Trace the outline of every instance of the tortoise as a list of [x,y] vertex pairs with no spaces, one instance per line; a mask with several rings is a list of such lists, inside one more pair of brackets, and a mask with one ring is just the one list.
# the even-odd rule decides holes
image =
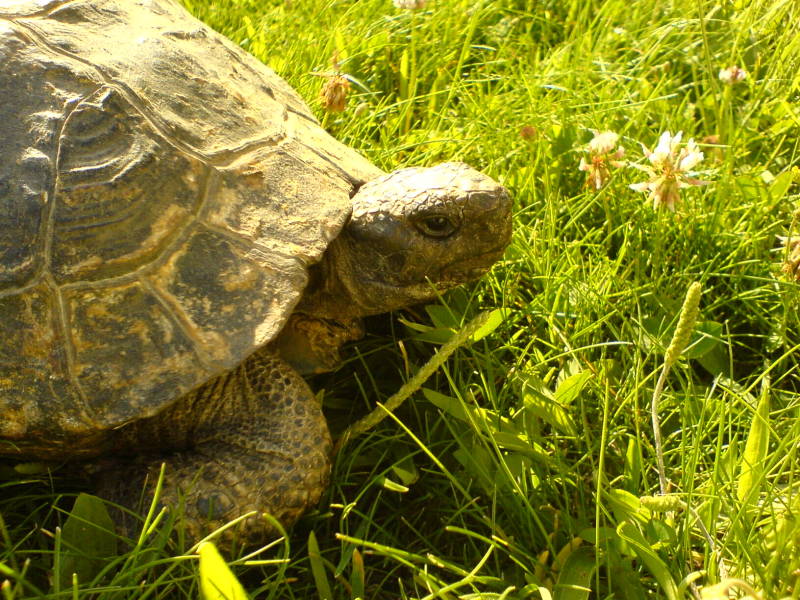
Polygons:
[[[479,277],[502,256],[511,236],[510,198],[501,184],[460,162],[385,172],[326,132],[297,93],[267,66],[200,22],[173,0],[7,0],[0,9],[0,410],[0,455],[95,463],[100,494],[129,506],[166,463],[162,504],[182,506],[187,529],[198,535],[249,511],[268,512],[287,526],[318,501],[329,479],[331,441],[321,407],[302,376],[336,368],[341,345],[362,335],[361,318],[429,300],[448,288]],[[272,530],[266,519],[250,518],[244,530],[257,538]]]

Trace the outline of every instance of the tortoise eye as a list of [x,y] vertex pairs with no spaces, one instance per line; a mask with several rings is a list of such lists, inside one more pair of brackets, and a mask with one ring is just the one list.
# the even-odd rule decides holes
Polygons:
[[448,217],[441,215],[430,215],[417,220],[416,225],[417,229],[423,234],[430,237],[439,238],[445,238],[449,236],[456,230],[456,226]]

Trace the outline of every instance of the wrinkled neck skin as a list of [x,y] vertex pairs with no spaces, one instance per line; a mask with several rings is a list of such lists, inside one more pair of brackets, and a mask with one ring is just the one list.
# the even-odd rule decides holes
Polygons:
[[[367,256],[358,251],[358,244],[353,243],[349,235],[345,232],[331,243],[321,262],[311,268],[309,285],[295,311],[315,318],[331,320],[344,324],[369,316],[389,312],[437,297],[437,286],[427,281],[408,286],[395,286],[382,281],[381,274],[391,267],[389,259],[376,253]],[[452,286],[438,286],[440,291]]]
[[359,272],[354,269],[344,236],[340,236],[331,243],[321,262],[313,266],[309,271],[310,280],[302,298],[277,338],[271,345],[300,375],[311,375],[335,370],[341,363],[339,348],[346,343],[363,337],[362,317],[394,309],[396,304],[386,299],[387,304],[374,300],[370,294],[361,293],[361,287],[353,274]]
[[341,363],[339,349],[346,343],[363,337],[362,317],[387,312],[429,299],[437,295],[433,285],[428,282],[416,286],[397,287],[375,279],[388,265],[386,258],[376,254],[364,256],[345,232],[331,243],[321,262],[309,269],[310,281],[302,298],[276,340],[270,346],[301,375],[310,375],[335,370]]

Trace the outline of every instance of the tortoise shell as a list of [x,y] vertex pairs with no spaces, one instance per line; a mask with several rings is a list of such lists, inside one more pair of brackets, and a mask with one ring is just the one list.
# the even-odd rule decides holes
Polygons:
[[307,268],[318,260],[349,218],[352,193],[360,184],[383,173],[363,157],[328,136],[299,96],[269,68],[189,15],[181,6],[169,0],[10,0],[0,8],[0,271],[0,435],[19,447],[44,452],[93,450],[93,435],[158,412],[183,394],[237,364],[280,331],[307,284]]

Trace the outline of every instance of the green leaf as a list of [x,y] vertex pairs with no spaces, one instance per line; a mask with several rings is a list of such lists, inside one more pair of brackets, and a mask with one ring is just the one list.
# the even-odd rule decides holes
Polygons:
[[329,583],[321,554],[315,534],[311,531],[308,538],[308,554],[310,566],[320,600],[333,600],[333,594]]
[[[425,310],[433,323],[433,327],[399,318],[400,322],[411,330],[413,339],[420,341],[439,344],[445,343],[451,339],[462,326],[462,316],[446,306],[430,304],[425,306]],[[510,311],[506,309],[495,309],[486,313],[486,320],[469,338],[470,343],[477,341],[491,334],[510,315]]]
[[557,430],[568,435],[575,435],[576,428],[572,419],[569,414],[563,407],[552,400],[543,399],[540,395],[530,393],[523,395],[523,401],[526,411],[545,422]]
[[712,321],[700,321],[695,324],[694,330],[686,347],[682,354],[685,357],[691,359],[697,359],[709,353],[715,348],[720,347],[723,343],[721,338],[723,331],[723,324]]
[[448,327],[432,327],[420,323],[416,323],[402,318],[397,319],[412,332],[411,335],[412,339],[423,342],[439,344],[443,344],[450,340],[455,334],[454,328]]
[[[518,377],[522,384],[521,388],[523,404],[526,412],[543,421],[559,431],[568,435],[574,435],[576,429],[573,421],[568,412],[547,386],[540,378],[530,372]],[[560,383],[558,388],[569,403],[572,399],[570,390],[580,377],[578,376],[569,376]],[[579,390],[574,390],[576,396]]]
[[617,541],[619,537],[615,529],[608,527],[593,527],[584,529],[579,532],[578,537],[590,543],[595,546],[606,546],[613,541]]
[[460,326],[460,318],[449,308],[440,304],[427,304],[424,308],[435,328],[448,329],[458,329]]
[[489,335],[506,320],[510,313],[510,311],[506,309],[493,309],[489,314],[485,323],[479,327],[473,335],[470,341],[475,342]]
[[423,396],[432,404],[441,410],[447,413],[451,416],[461,421],[468,423],[470,422],[466,407],[457,398],[451,397],[429,388],[422,388]]
[[492,437],[499,448],[509,451],[513,451],[518,452],[525,456],[538,461],[542,464],[552,463],[550,454],[539,444],[535,442],[522,432],[516,433],[503,431],[499,431],[492,434]]
[[410,70],[410,57],[407,49],[404,49],[401,55],[399,65],[400,87],[399,94],[400,98],[404,99],[408,97]]
[[469,475],[475,478],[487,493],[491,495],[497,493],[496,470],[496,465],[491,456],[485,449],[475,443],[470,447],[462,447],[453,452],[453,456],[464,468]]
[[467,406],[456,398],[450,397],[424,387],[422,390],[427,400],[442,410],[461,421],[478,424],[491,438],[498,447],[505,450],[519,452],[525,456],[546,463],[552,463],[552,458],[541,446],[520,430],[508,419],[484,408]]
[[579,395],[589,380],[594,375],[589,371],[585,370],[569,376],[559,383],[555,391],[555,400],[563,406],[569,406]]
[[728,344],[723,337],[724,327],[722,323],[711,321],[700,321],[696,325],[688,347],[683,353],[684,357],[695,359],[711,374],[716,376],[729,373],[730,369],[728,358]]
[[[716,350],[720,351],[724,360],[725,355],[724,350],[725,343],[722,338],[723,324],[713,321],[698,321],[695,325],[685,348],[681,354],[684,358],[699,359],[712,353]],[[655,347],[661,349],[665,349],[674,334],[676,323],[670,324],[665,318],[647,317],[641,320],[642,335],[641,341],[645,347],[650,348]]]
[[351,561],[352,567],[350,579],[351,591],[351,597],[354,599],[365,599],[365,570],[362,556],[358,549],[354,549],[352,555]]
[[757,178],[747,174],[743,174],[735,178],[734,182],[742,198],[742,200],[748,203],[755,203],[761,200],[761,197],[764,190],[764,183]]
[[639,437],[632,435],[629,439],[625,454],[624,469],[624,473],[629,482],[629,491],[639,489],[641,481],[642,463],[642,456]]
[[752,503],[756,498],[759,484],[762,480],[764,469],[764,462],[767,458],[769,441],[769,420],[770,402],[768,390],[768,385],[764,385],[759,403],[753,418],[747,438],[744,451],[740,463],[740,472],[737,483],[737,497],[740,502]]
[[102,499],[82,492],[76,499],[73,507],[61,531],[61,548],[56,576],[62,588],[72,587],[73,573],[77,573],[78,582],[91,582],[117,553],[117,541],[114,524]]
[[416,482],[419,478],[419,473],[414,462],[413,457],[410,453],[391,466],[391,470],[395,473],[406,487]]
[[670,570],[647,541],[636,525],[628,520],[617,526],[617,532],[624,541],[628,542],[629,546],[657,581],[661,589],[661,593],[669,600],[679,600],[678,586],[673,579]]
[[409,490],[409,488],[390,479],[384,476],[378,478],[378,482],[386,489],[390,491],[401,493],[407,493]]
[[729,376],[731,373],[731,366],[729,362],[729,357],[726,349],[728,343],[717,345],[709,352],[697,359],[700,365],[709,373],[714,376]]
[[336,50],[337,55],[337,59],[341,62],[346,61],[348,57],[347,50],[347,45],[343,34],[341,28],[336,28],[334,32],[334,46]]
[[517,429],[508,419],[499,415],[495,412],[481,407],[468,405],[457,398],[448,396],[428,388],[422,388],[423,394],[427,400],[437,407],[455,418],[468,424],[477,423],[484,426],[491,432],[504,430],[516,433]]
[[520,383],[523,394],[527,393],[531,393],[536,395],[546,402],[552,402],[554,399],[554,395],[546,383],[538,376],[532,373],[522,373],[517,375],[517,379]]
[[37,475],[47,473],[49,468],[46,464],[38,462],[25,462],[15,464],[13,468],[15,472],[24,475]]
[[248,596],[241,584],[231,571],[212,542],[203,542],[198,549],[201,592],[204,600],[247,600]]
[[639,497],[627,491],[620,489],[609,489],[605,495],[612,513],[617,521],[633,520],[641,523],[645,523],[650,519],[651,515],[649,510],[643,507]]
[[780,200],[785,196],[793,182],[793,175],[791,171],[787,170],[777,175],[771,182],[769,186],[769,193],[772,201]]
[[568,555],[562,567],[556,584],[554,588],[554,600],[584,600],[589,597],[593,575],[597,564],[594,548],[586,546],[579,546]]

